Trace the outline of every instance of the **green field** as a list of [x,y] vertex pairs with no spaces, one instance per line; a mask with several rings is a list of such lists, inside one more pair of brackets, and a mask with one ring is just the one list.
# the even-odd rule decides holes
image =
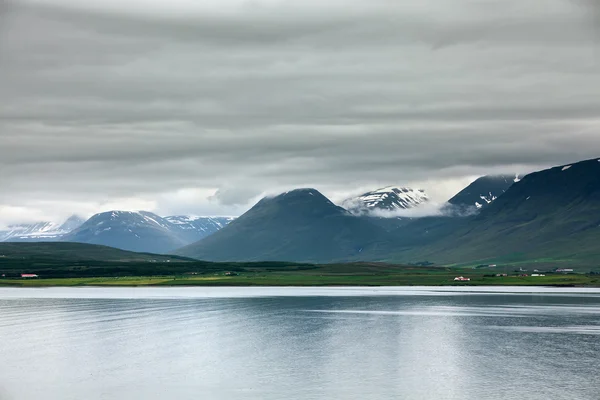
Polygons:
[[[27,287],[72,286],[548,286],[581,287],[600,287],[600,275],[584,274],[549,274],[543,277],[522,277],[518,276],[498,277],[488,276],[494,273],[493,269],[466,269],[458,268],[402,266],[385,264],[345,264],[314,266],[314,268],[265,268],[258,265],[246,268],[231,277],[223,271],[207,273],[157,276],[84,277],[21,279],[0,279],[0,286]],[[454,282],[455,276],[464,276],[472,279],[468,282]]]
[[[516,276],[500,277],[490,276],[497,274],[520,275],[520,268],[527,269],[530,275],[535,269],[550,271],[562,265],[554,260],[545,259],[533,260],[528,263],[507,259],[494,268],[476,264],[467,264],[447,266],[422,266],[369,262],[330,264],[314,264],[282,262],[227,262],[219,263],[200,261],[186,258],[126,252],[102,246],[62,243],[38,243],[34,244],[0,244],[0,286],[42,287],[49,286],[169,286],[185,285],[190,286],[412,286],[471,285],[538,285],[561,286],[600,286],[600,274],[592,274],[589,270],[598,271],[596,267],[587,266],[574,269],[578,273],[566,275],[547,272],[545,277],[524,277]],[[22,273],[37,274],[40,278],[20,279]],[[454,282],[456,275],[471,278],[470,282]]]

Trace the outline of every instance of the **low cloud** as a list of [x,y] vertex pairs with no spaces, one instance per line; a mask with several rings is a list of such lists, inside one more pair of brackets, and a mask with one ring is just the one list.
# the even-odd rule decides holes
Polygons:
[[379,209],[367,210],[361,215],[383,218],[418,218],[442,216],[447,217],[466,217],[476,215],[479,211],[475,206],[471,207],[462,207],[447,203],[428,202],[409,209],[385,210]]
[[211,196],[208,199],[224,206],[238,206],[247,204],[253,199],[255,199],[261,195],[260,191],[245,187],[242,185],[235,187],[226,187],[220,188]]
[[406,209],[389,210],[375,209],[368,211],[364,214],[372,217],[389,218],[418,218],[444,215],[444,204],[428,202],[429,203],[424,203],[412,208]]

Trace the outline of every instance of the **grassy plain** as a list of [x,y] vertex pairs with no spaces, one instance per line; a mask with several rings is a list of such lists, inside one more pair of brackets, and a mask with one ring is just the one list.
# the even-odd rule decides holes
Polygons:
[[[359,263],[355,264],[344,264],[305,266],[273,266],[261,267],[259,263],[241,268],[231,276],[225,271],[195,272],[186,274],[153,276],[76,277],[29,279],[10,278],[0,279],[0,286],[26,287],[75,286],[553,286],[576,287],[600,287],[600,275],[586,274],[548,274],[538,277],[529,277],[515,276],[502,277],[490,276],[505,272],[500,268],[476,268],[420,267],[372,263]],[[454,282],[455,276],[464,276],[472,279],[467,282]],[[517,273],[508,272],[513,275]]]

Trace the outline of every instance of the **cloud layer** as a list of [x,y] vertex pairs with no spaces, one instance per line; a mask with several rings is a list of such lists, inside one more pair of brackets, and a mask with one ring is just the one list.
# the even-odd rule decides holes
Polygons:
[[316,187],[335,200],[345,198],[349,193],[392,184],[420,186],[444,201],[473,176],[488,173],[522,171],[598,156],[600,104],[600,26],[595,2],[556,0],[428,0],[401,2],[387,0],[303,1],[206,1],[176,0],[162,4],[148,0],[81,2],[63,0],[2,2],[0,15],[0,224],[16,220],[63,217],[73,212],[90,213],[111,208],[150,208],[160,213],[235,214],[243,211],[258,195],[296,187]]

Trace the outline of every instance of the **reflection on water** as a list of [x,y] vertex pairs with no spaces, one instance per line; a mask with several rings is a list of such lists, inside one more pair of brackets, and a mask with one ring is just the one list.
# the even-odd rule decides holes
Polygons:
[[544,290],[532,294],[530,290],[472,292],[402,288],[363,289],[359,288],[317,289],[286,288],[58,289],[0,289],[0,400],[51,399],[459,399],[598,399],[600,384],[597,373],[600,356],[600,291]]

